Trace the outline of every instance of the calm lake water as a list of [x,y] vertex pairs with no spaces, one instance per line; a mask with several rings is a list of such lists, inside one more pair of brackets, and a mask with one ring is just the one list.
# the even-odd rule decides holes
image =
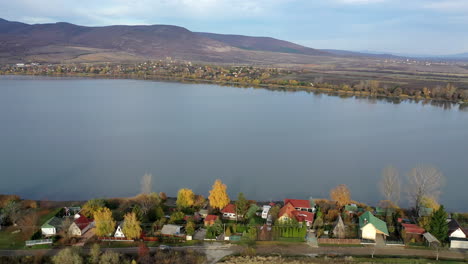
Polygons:
[[418,164],[432,164],[443,172],[447,180],[440,200],[450,209],[468,210],[468,112],[459,110],[457,106],[446,108],[411,102],[393,103],[385,100],[346,98],[300,92],[290,93],[249,88],[222,87],[214,85],[173,83],[130,80],[106,80],[20,77],[2,76],[0,82],[0,193],[15,193],[27,198],[42,199],[84,199],[95,197],[132,196],[140,191],[140,178],[147,172],[153,174],[153,190],[175,195],[179,188],[187,187],[206,196],[214,180],[219,178],[226,183],[232,199],[242,190],[248,198],[265,200],[289,198],[328,197],[330,188],[343,183],[350,187],[353,199],[375,204],[381,199],[377,185],[383,168],[388,165],[396,165],[403,177],[409,169]]

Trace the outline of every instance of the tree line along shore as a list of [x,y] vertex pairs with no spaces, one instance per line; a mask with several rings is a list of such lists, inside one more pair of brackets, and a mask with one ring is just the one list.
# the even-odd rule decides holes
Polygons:
[[41,65],[37,63],[27,64],[20,63],[0,66],[0,74],[7,75],[19,74],[24,75],[66,76],[79,77],[120,78],[181,81],[186,82],[198,82],[250,87],[259,87],[276,90],[289,90],[314,91],[347,95],[354,95],[376,97],[383,97],[399,99],[434,100],[464,104],[468,104],[468,90],[456,87],[455,79],[449,79],[456,76],[452,76],[446,81],[439,81],[429,85],[413,84],[402,84],[386,80],[381,82],[379,78],[353,79],[347,81],[322,73],[309,70],[267,67],[216,65],[196,64],[184,61],[162,60],[160,61],[151,61],[135,64],[55,64]]

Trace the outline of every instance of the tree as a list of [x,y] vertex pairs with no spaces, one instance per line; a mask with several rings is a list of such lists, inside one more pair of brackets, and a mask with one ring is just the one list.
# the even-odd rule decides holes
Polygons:
[[133,199],[138,203],[138,204],[141,210],[142,215],[146,216],[151,209],[152,209],[159,204],[160,200],[159,196],[158,194],[153,192],[154,193],[146,193],[138,195]]
[[120,255],[119,253],[108,250],[104,252],[100,258],[99,264],[116,264],[120,263]]
[[214,208],[221,209],[225,207],[230,201],[228,194],[226,192],[227,186],[220,181],[222,180],[217,179],[212,187],[212,190],[209,192],[210,194],[208,198],[210,203],[210,206]]
[[272,221],[276,221],[276,220],[278,217],[280,209],[281,209],[280,206],[276,205],[272,207],[269,211],[269,215],[271,215]]
[[242,218],[243,219],[249,208],[249,203],[242,192],[241,191],[238,195],[237,200],[235,203],[235,205],[238,217]]
[[331,200],[336,201],[340,207],[343,207],[345,205],[349,204],[351,200],[350,193],[350,192],[347,186],[343,184],[340,185],[330,191],[330,196]]
[[425,196],[424,195],[421,201],[421,205],[424,207],[433,209],[434,212],[440,208],[440,204],[433,198]]
[[246,220],[247,219],[251,219],[256,216],[256,212],[261,209],[259,208],[261,207],[259,207],[255,204],[251,204],[248,209],[245,215]]
[[194,192],[191,189],[185,188],[178,190],[177,200],[176,203],[178,207],[183,208],[185,208],[193,206],[195,201],[194,200],[195,196]]
[[384,168],[382,172],[382,178],[380,184],[380,189],[385,199],[393,202],[396,204],[398,204],[400,196],[400,176],[398,171],[395,167],[391,166],[387,166],[389,167]]
[[203,207],[206,201],[205,197],[202,195],[195,195],[194,204],[193,206],[198,207]]
[[192,221],[188,221],[190,222],[187,222],[185,230],[186,230],[187,235],[188,235],[192,236],[195,232],[195,223]]
[[433,235],[440,241],[443,243],[447,240],[448,236],[448,224],[446,220],[447,220],[447,213],[444,208],[444,206],[440,206],[438,210],[434,212],[430,220],[429,228],[429,232]]
[[105,201],[102,199],[94,199],[87,201],[83,207],[81,213],[83,213],[86,217],[90,218],[93,217],[94,213],[101,209],[101,208],[105,207]]
[[91,248],[89,253],[90,257],[90,262],[91,264],[95,264],[99,263],[100,256],[101,252],[100,245],[98,244],[93,244],[93,246]]
[[123,232],[127,238],[131,239],[135,239],[140,237],[142,229],[135,213],[131,212],[132,213],[127,213],[124,217]]
[[440,194],[440,189],[443,184],[444,180],[444,176],[439,170],[434,167],[426,165],[422,165],[411,169],[407,175],[408,179],[407,190],[406,190],[409,196],[411,202],[413,202],[417,213],[418,213],[422,203],[423,197],[430,197],[436,200]]
[[21,216],[20,203],[14,200],[9,200],[6,205],[3,209],[3,214],[5,214],[6,218],[14,225],[16,225]]
[[62,221],[61,226],[61,231],[60,231],[63,238],[66,240],[70,239],[72,235],[70,232],[70,226],[71,226],[73,222],[71,218],[67,217]]
[[96,235],[101,236],[108,236],[113,233],[116,223],[113,218],[112,216],[112,212],[108,208],[104,207],[94,213],[94,219],[96,228],[95,231]]
[[141,193],[144,194],[150,194],[152,191],[152,175],[146,172],[142,178],[141,183]]
[[68,247],[58,252],[58,254],[53,257],[52,258],[52,262],[55,264],[83,264],[83,260],[76,248]]

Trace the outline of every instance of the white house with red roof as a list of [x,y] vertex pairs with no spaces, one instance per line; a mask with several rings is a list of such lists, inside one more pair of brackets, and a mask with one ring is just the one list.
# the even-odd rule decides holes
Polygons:
[[92,228],[94,222],[83,215],[77,214],[74,221],[70,226],[69,229],[69,233],[73,236],[81,236],[85,233],[91,228]]
[[234,204],[228,204],[226,207],[221,210],[221,212],[223,215],[223,219],[233,220],[237,220],[237,216],[236,207]]

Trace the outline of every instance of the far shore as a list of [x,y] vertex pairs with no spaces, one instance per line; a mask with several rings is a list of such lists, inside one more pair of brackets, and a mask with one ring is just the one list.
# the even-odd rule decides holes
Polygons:
[[468,101],[455,101],[443,99],[438,99],[428,98],[420,96],[418,97],[404,94],[400,96],[371,95],[369,92],[359,91],[353,91],[337,90],[329,88],[320,87],[302,86],[294,85],[296,86],[269,84],[260,84],[256,85],[248,83],[222,81],[176,77],[157,75],[146,75],[142,76],[137,74],[111,75],[105,74],[81,73],[77,74],[69,74],[65,73],[59,74],[41,74],[19,73],[9,74],[0,73],[0,76],[35,76],[40,77],[63,78],[100,79],[113,79],[136,80],[161,81],[164,82],[190,83],[195,84],[210,84],[224,86],[244,88],[256,88],[274,91],[297,92],[309,92],[334,96],[349,97],[353,97],[353,96],[366,98],[385,99],[392,100],[396,102],[404,100],[409,100],[413,102],[424,102],[428,103],[432,102],[439,103],[447,103],[459,105],[461,107],[468,106]]

